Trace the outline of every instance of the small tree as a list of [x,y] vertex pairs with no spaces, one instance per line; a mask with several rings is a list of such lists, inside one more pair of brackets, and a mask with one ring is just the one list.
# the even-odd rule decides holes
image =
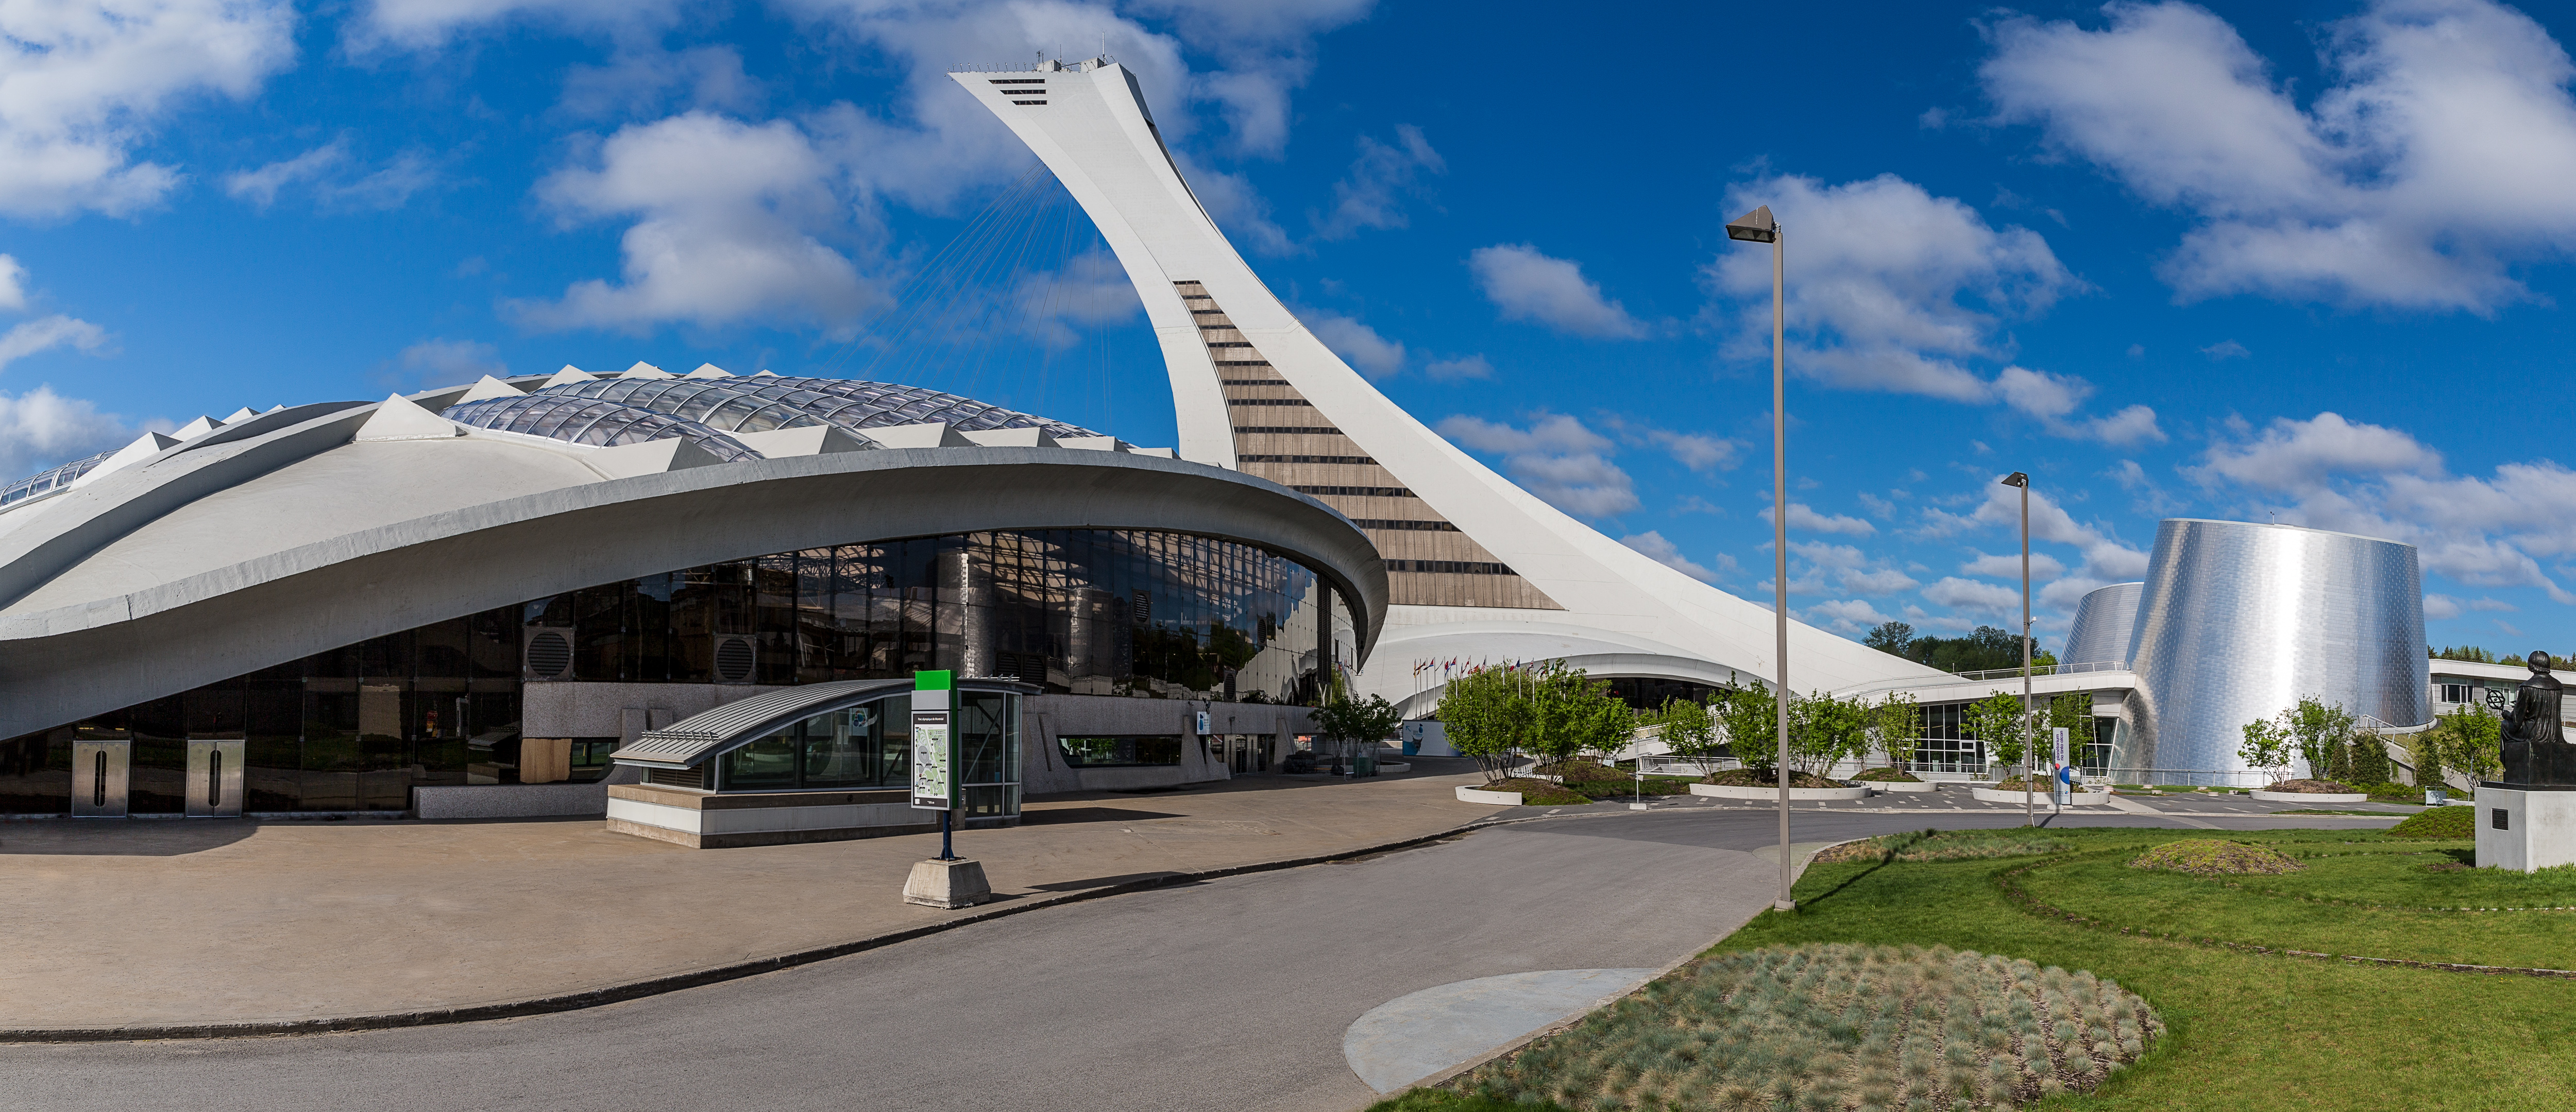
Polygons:
[[2249,767],[2260,770],[2278,769],[2286,773],[2293,746],[2293,735],[2284,723],[2267,718],[2248,723],[2242,727],[2243,738],[2238,755]]
[[1373,743],[1393,735],[1401,726],[1403,719],[1400,711],[1380,695],[1371,695],[1365,700],[1354,700],[1339,694],[1312,713],[1318,731],[1326,740],[1335,744],[1338,752],[1347,754],[1349,747]]
[[1846,756],[1859,751],[1866,745],[1868,722],[1865,706],[1856,700],[1842,700],[1822,691],[1794,700],[1791,710],[1792,733],[1789,760],[1794,772],[1821,777]]
[[1490,782],[1504,778],[1516,760],[1518,749],[1530,730],[1530,703],[1518,689],[1525,681],[1513,669],[1477,668],[1448,682],[1434,713],[1442,723],[1451,747],[1475,760]]
[[2024,753],[2022,733],[2025,719],[2023,702],[2019,696],[1999,691],[1969,706],[1965,716],[1973,733],[1985,745],[1990,762],[2009,765],[2021,764]]
[[2312,777],[2325,777],[2354,737],[2356,717],[2338,704],[2327,704],[2315,695],[2302,697],[2283,717],[2283,724],[2290,732],[2297,752],[2307,765]]
[[1915,699],[1902,693],[1890,692],[1878,703],[1868,708],[1869,729],[1880,749],[1889,759],[1891,766],[1903,769],[1912,762],[1920,744],[1919,708]]
[[1543,765],[1560,765],[1587,748],[1595,735],[1591,723],[1597,712],[1595,686],[1581,669],[1568,670],[1558,661],[1547,661],[1529,673],[1529,696],[1533,703],[1533,729],[1523,748],[1540,759]]
[[1722,688],[1712,707],[1725,734],[1725,742],[1732,756],[1746,768],[1768,772],[1778,767],[1779,755],[1775,701],[1771,693],[1755,685],[1739,686],[1730,684]]
[[1654,715],[1662,730],[1661,736],[1672,754],[1699,763],[1705,776],[1708,770],[1705,766],[1720,750],[1716,720],[1707,705],[1677,698],[1669,701]]
[[2441,716],[2433,728],[2410,736],[2410,752],[2415,762],[2418,784],[2433,787],[2442,783],[2442,770],[2446,768],[2463,773],[2474,781],[2501,772],[2500,718],[2477,704],[2467,704]]

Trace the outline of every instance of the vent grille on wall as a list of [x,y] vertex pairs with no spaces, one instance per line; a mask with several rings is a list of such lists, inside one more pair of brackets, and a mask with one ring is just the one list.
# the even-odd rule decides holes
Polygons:
[[714,670],[717,682],[733,684],[751,683],[756,669],[757,653],[752,638],[741,635],[720,635],[715,639],[714,654]]
[[523,646],[523,663],[525,678],[532,680],[554,680],[568,678],[573,661],[573,650],[569,629],[539,628],[527,631]]
[[674,769],[652,768],[646,770],[645,781],[654,785],[701,790],[705,788],[704,769],[695,767],[686,769]]

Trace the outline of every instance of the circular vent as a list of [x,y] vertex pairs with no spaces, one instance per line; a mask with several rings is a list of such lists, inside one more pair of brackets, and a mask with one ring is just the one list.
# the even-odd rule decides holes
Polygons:
[[572,661],[572,649],[567,637],[559,632],[548,631],[535,634],[526,642],[525,661],[530,675],[539,678],[552,678],[560,676],[568,670]]
[[755,666],[755,651],[748,639],[732,637],[720,639],[715,647],[715,667],[720,679],[729,682],[742,682],[751,679]]

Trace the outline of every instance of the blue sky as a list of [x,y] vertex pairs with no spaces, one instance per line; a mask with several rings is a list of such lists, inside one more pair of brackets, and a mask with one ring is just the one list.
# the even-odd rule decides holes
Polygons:
[[2089,586],[2138,577],[2161,516],[2272,519],[2400,539],[2423,549],[2431,640],[2511,649],[2576,647],[2576,479],[2558,419],[2576,280],[2576,121],[2567,12],[2452,0],[2372,4],[2140,4],[1620,7],[1605,17],[1549,5],[1153,0],[1134,4],[612,0],[120,0],[10,7],[0,25],[0,468],[20,475],[192,417],[574,365],[609,373],[631,364],[873,376],[950,389],[1162,445],[1174,440],[1167,386],[1134,298],[1058,189],[1019,184],[1035,160],[942,76],[948,65],[1108,52],[1137,70],[1195,184],[1272,287],[1394,399],[1564,509],[1684,570],[1749,597],[1769,597],[1767,256],[1723,239],[1726,218],[1768,202],[1790,230],[1793,608],[1849,633],[1891,617],[1940,634],[2007,620],[2018,605],[2008,470],[2035,476],[2042,638],[2054,644]]

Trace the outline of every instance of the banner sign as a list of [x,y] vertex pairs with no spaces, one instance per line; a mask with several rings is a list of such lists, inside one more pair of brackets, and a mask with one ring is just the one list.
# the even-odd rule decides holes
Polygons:
[[2073,777],[2073,770],[2071,766],[2069,732],[2068,728],[2058,727],[2052,729],[2053,755],[2053,800],[2060,806],[2070,805]]
[[912,764],[911,807],[924,809],[953,810],[957,804],[956,765],[957,750],[953,719],[952,673],[946,671],[916,672],[916,687],[910,719]]

